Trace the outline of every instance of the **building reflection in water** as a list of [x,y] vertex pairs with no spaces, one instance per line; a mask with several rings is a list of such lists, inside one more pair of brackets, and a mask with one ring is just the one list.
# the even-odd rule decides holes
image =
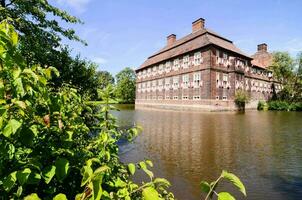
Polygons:
[[[179,112],[152,110],[129,111],[118,113],[119,122],[130,123],[139,123],[143,128],[143,132],[133,143],[121,147],[129,150],[121,155],[125,162],[135,162],[147,158],[153,160],[155,165],[154,171],[157,176],[164,177],[171,181],[173,191],[178,199],[200,199],[199,184],[201,180],[211,180],[219,176],[221,170],[225,169],[238,175],[246,185],[248,193],[248,199],[290,199],[302,194],[302,153],[302,134],[301,113],[281,113],[249,111],[244,114],[226,113],[209,113]],[[224,189],[234,191],[230,185],[225,184]],[[235,194],[241,196],[234,190]]]

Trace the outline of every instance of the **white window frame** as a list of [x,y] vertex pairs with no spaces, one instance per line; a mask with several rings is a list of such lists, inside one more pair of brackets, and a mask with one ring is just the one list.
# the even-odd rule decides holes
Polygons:
[[195,53],[194,54],[194,61],[193,62],[195,66],[198,65],[199,65],[204,62],[203,61],[203,60],[201,52],[197,52]]
[[177,58],[178,59],[174,59],[173,64],[173,70],[176,71],[179,69],[179,59]]
[[179,85],[179,76],[174,76],[173,79],[173,84],[172,82],[173,86],[173,89],[178,89]]
[[166,73],[170,72],[171,70],[171,62],[169,61],[168,60],[165,64],[165,69]]
[[182,76],[182,87],[184,88],[188,88],[189,86],[189,74],[185,74],[183,75]]
[[191,56],[187,55],[183,57],[183,61],[182,66],[184,69],[189,68],[189,59],[190,57]]
[[201,72],[195,72],[193,75],[193,86],[194,88],[198,88],[198,87],[202,86],[201,76]]

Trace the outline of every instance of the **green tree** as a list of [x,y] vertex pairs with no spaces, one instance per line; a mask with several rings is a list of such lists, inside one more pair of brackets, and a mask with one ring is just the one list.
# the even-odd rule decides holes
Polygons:
[[114,83],[114,78],[110,72],[106,71],[99,71],[96,73],[96,77],[98,82],[98,87],[101,89],[105,89],[109,84],[113,85]]
[[67,29],[60,26],[60,22],[70,23],[71,24],[81,23],[81,21],[75,17],[70,15],[66,12],[55,7],[49,4],[47,0],[29,0],[25,1],[21,0],[1,0],[0,15],[0,21],[9,18],[13,19],[12,23],[20,34],[20,44],[21,51],[27,62],[27,64],[38,64],[52,66],[58,66],[56,62],[57,58],[61,56],[62,51],[60,50],[65,47],[61,42],[63,38],[78,41],[82,41],[75,33],[74,29]]
[[289,53],[285,52],[275,52],[273,55],[273,60],[272,64],[270,68],[273,72],[274,76],[276,79],[278,81],[282,84],[283,88],[276,96],[277,99],[286,101],[290,102],[297,101],[301,101],[302,99],[301,97],[302,93],[302,85],[301,81],[302,73],[301,67],[302,53],[298,54],[297,58],[295,59],[290,56]]
[[96,75],[96,65],[88,61],[77,56],[73,58],[70,51],[67,46],[62,43],[63,38],[84,43],[75,33],[74,29],[61,27],[62,22],[69,24],[83,23],[80,20],[64,11],[51,5],[47,0],[29,0],[25,1],[19,0],[0,0],[1,4],[0,21],[8,18],[12,19],[12,23],[20,34],[20,43],[18,47],[26,61],[27,66],[38,64],[42,66],[52,66],[57,68],[62,76],[51,80],[57,89],[65,83],[72,85],[77,88],[81,94],[87,93],[93,97],[97,97],[97,87],[95,73]]
[[130,68],[127,67],[121,71],[116,75],[116,89],[115,94],[121,103],[132,103],[135,101],[135,97],[136,79],[136,75],[134,71]]

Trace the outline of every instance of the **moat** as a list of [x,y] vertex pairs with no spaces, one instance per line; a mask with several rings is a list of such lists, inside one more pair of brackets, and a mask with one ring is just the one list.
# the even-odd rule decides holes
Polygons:
[[[179,112],[156,110],[134,110],[130,106],[115,114],[121,125],[138,124],[143,127],[143,132],[133,143],[120,145],[121,157],[124,162],[136,162],[147,158],[152,160],[154,164],[153,171],[157,177],[163,177],[169,180],[172,185],[171,190],[175,195],[177,199],[194,200],[202,199],[199,184],[201,180],[212,180],[219,176],[220,172],[224,169],[234,173],[239,176],[246,186],[248,195],[247,199],[300,199],[302,195],[302,113],[294,112],[268,112],[248,111],[244,114],[238,114],[230,112],[215,113]],[[220,186],[225,190],[232,192],[239,200],[244,198],[231,186],[227,184]],[[137,181],[145,175],[138,174]]]

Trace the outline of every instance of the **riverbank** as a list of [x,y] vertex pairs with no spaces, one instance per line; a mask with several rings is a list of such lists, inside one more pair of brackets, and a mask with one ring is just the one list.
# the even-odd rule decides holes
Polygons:
[[258,104],[257,109],[260,110],[267,110],[284,111],[302,111],[302,102],[293,102],[281,101],[277,101],[261,102],[261,100]]

